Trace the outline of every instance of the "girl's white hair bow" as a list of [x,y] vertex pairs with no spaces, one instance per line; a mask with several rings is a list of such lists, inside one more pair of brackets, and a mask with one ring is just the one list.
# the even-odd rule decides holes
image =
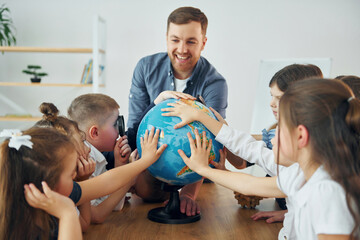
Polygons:
[[22,132],[18,129],[5,129],[0,133],[0,137],[3,137],[10,138],[8,146],[17,150],[23,145],[31,149],[33,144],[30,140],[31,138],[31,136],[27,135],[22,135]]

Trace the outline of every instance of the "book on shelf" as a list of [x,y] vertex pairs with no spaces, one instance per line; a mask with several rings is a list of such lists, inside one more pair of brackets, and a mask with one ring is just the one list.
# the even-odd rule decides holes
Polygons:
[[86,80],[88,77],[89,72],[90,68],[90,67],[92,64],[92,59],[90,59],[88,63],[85,65],[82,76],[81,81],[82,84],[86,84]]
[[[81,79],[81,83],[84,84],[89,84],[93,83],[93,62],[91,58],[88,63],[84,66],[83,73]],[[105,67],[104,65],[99,65],[99,77],[100,77]]]
[[83,70],[80,82],[82,85],[84,77],[87,65],[88,64],[85,64]]
[[90,59],[89,64],[87,71],[86,77],[84,81],[84,84],[88,84],[88,81],[92,72],[91,69],[92,69],[92,65],[93,61],[91,60]]
[[[92,84],[93,82],[93,75],[92,71],[93,73],[93,68],[91,68],[90,71],[90,75],[88,80],[88,84]],[[103,65],[99,65],[99,71],[98,73],[99,77],[100,77],[104,69],[104,66]]]

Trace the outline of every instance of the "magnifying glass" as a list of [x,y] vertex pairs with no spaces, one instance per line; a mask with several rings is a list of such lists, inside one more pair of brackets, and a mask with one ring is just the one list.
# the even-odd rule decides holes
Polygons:
[[125,126],[124,119],[123,115],[119,115],[116,121],[117,127],[118,127],[118,131],[120,136],[121,137],[125,135]]

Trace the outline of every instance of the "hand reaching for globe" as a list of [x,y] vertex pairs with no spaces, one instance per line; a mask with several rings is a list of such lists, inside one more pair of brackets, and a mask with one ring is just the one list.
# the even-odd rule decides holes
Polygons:
[[195,100],[196,98],[188,94],[182,92],[172,91],[164,91],[160,93],[154,101],[155,106],[156,105],[163,101],[171,98],[178,99],[183,98],[181,99]]
[[225,164],[226,157],[226,153],[225,148],[219,150],[220,158],[219,162],[216,162],[212,160],[210,162],[216,169],[223,170],[227,170]]
[[168,103],[167,105],[172,107],[160,109],[163,113],[162,112],[162,116],[176,116],[181,118],[181,122],[179,123],[174,126],[175,129],[180,128],[198,119],[198,114],[202,114],[203,113],[199,110],[194,108],[183,102],[179,101],[178,101],[174,103]]
[[206,134],[204,130],[202,133],[202,140],[200,137],[199,133],[197,129],[195,129],[195,142],[190,133],[187,134],[190,144],[191,154],[190,158],[187,157],[183,151],[179,149],[178,152],[181,157],[187,166],[192,170],[196,172],[201,175],[200,171],[207,168],[211,168],[209,166],[209,156],[211,149],[212,144],[212,140],[207,141]]
[[144,137],[141,137],[140,142],[142,151],[142,155],[141,159],[148,159],[154,162],[158,159],[166,148],[168,144],[164,144],[159,147],[159,149],[157,148],[160,131],[158,128],[155,133],[155,127],[152,127],[151,131],[146,130],[145,133]]

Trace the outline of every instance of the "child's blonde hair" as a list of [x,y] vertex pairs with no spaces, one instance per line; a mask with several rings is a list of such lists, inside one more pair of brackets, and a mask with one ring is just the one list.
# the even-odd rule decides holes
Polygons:
[[64,168],[63,160],[70,152],[75,150],[73,145],[66,136],[50,128],[31,128],[23,133],[23,135],[29,135],[33,144],[32,149],[23,145],[17,150],[9,146],[9,139],[7,139],[1,144],[0,151],[0,224],[1,225],[0,236],[0,240],[15,239],[48,239],[55,225],[54,218],[44,211],[29,206],[25,199],[24,188],[25,184],[33,183],[38,189],[42,189],[41,181],[46,181],[49,187],[54,189]]
[[101,126],[105,123],[111,113],[115,110],[119,109],[118,103],[111,97],[104,94],[96,93],[91,93],[89,94],[85,94],[78,97],[74,99],[68,109],[68,116],[73,120],[77,122],[80,128],[85,131],[92,125],[97,124]]

